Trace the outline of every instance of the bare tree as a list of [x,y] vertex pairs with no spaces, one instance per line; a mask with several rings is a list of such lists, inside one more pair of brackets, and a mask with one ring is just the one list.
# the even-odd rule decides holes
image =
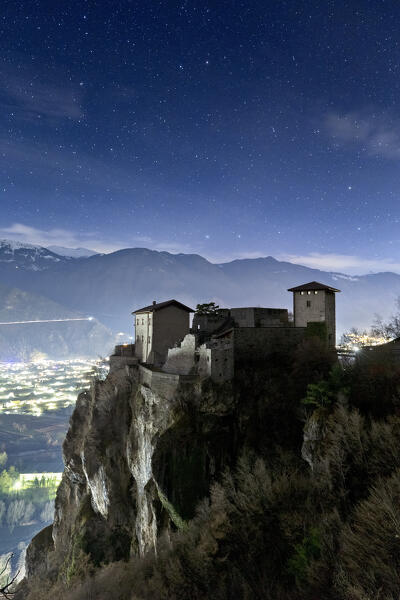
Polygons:
[[400,295],[396,300],[396,312],[391,316],[390,320],[386,322],[378,315],[375,316],[375,320],[372,326],[372,333],[375,335],[380,336],[388,340],[393,339],[400,337]]
[[[10,579],[6,575],[6,582],[4,585],[0,584],[0,597],[8,600],[13,598],[15,592],[12,591],[13,586],[16,582],[20,572],[19,569],[16,574]],[[0,578],[7,573],[11,560],[14,557],[12,553],[8,558],[3,568],[0,572]]]

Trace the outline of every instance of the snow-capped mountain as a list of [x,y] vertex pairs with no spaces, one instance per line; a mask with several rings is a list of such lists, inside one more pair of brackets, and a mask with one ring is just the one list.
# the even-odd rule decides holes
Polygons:
[[173,254],[141,248],[127,249],[108,254],[98,254],[90,257],[66,258],[44,248],[4,241],[0,245],[0,282],[43,296],[72,310],[92,315],[115,331],[131,331],[133,327],[131,313],[134,308],[150,304],[155,299],[159,301],[174,298],[194,308],[197,303],[214,301],[221,306],[255,306],[292,308],[292,297],[288,288],[310,281],[318,281],[343,290],[337,297],[337,329],[339,333],[352,327],[369,327],[378,312],[386,319],[396,308],[396,298],[400,296],[400,274],[380,273],[358,276],[322,271],[268,257],[238,260],[222,264],[214,264],[196,254]]
[[81,247],[75,248],[71,248],[55,245],[51,245],[53,246],[48,246],[48,249],[53,252],[64,257],[75,258],[89,257],[98,254],[97,252],[90,249],[85,248]]
[[45,270],[58,263],[66,261],[67,259],[43,247],[25,243],[18,242],[11,240],[4,239],[0,241],[0,263],[5,270],[41,271]]

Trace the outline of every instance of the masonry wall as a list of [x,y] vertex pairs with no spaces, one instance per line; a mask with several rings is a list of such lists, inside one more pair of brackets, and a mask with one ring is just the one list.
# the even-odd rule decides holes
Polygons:
[[140,361],[147,362],[150,353],[152,349],[153,329],[153,312],[148,312],[146,313],[138,313],[135,317],[135,355]]
[[192,334],[187,334],[179,346],[169,349],[166,361],[162,368],[163,371],[170,373],[188,375],[194,366],[195,362],[196,336]]
[[287,309],[266,308],[256,307],[245,307],[241,308],[234,308],[230,309],[230,314],[238,327],[256,327],[279,326],[283,326],[288,324],[288,313]]
[[316,291],[298,291],[294,292],[294,321],[295,327],[306,327],[308,322],[318,322],[326,320],[326,315],[325,290],[318,290]]
[[189,381],[190,377],[156,371],[142,365],[139,365],[139,382],[148,387],[149,387],[160,396],[169,400],[173,399],[176,394],[176,392],[181,381]]
[[328,343],[331,347],[336,345],[336,327],[335,304],[335,293],[325,290],[298,291],[294,293],[294,318],[296,327],[306,327],[308,322],[320,322],[324,321],[326,324],[328,339]]
[[326,292],[325,297],[326,324],[327,327],[328,341],[329,346],[336,346],[336,326],[335,303],[336,298],[334,292]]
[[306,327],[274,327],[252,328],[234,328],[234,354],[235,362],[240,361],[257,360],[262,359],[272,353],[277,352],[287,352],[300,343],[305,337],[306,331]]
[[218,313],[214,314],[207,314],[203,315],[195,314],[193,318],[192,329],[194,334],[199,334],[210,335],[219,328],[226,322],[229,317],[230,310],[226,309],[219,309]]
[[189,332],[189,325],[190,313],[173,305],[154,312],[153,338],[152,351],[153,351],[152,362],[156,365],[162,365],[166,360],[169,348],[172,348],[184,338]]
[[197,372],[200,377],[210,377],[214,382],[221,383],[231,380],[234,375],[234,362],[233,339],[233,330],[231,330],[219,338],[210,340],[197,348],[197,359],[196,364],[197,368]]
[[232,340],[223,340],[213,346],[211,353],[211,378],[214,382],[221,383],[231,380],[234,376],[234,354]]

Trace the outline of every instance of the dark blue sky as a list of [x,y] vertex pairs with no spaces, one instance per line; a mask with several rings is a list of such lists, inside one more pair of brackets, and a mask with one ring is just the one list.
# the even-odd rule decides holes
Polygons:
[[0,9],[0,70],[1,236],[44,244],[85,245],[102,251],[131,246],[199,253],[214,260],[273,254],[309,264],[351,272],[400,268],[400,4],[396,1],[225,1],[137,2],[110,0],[64,2],[3,0]]

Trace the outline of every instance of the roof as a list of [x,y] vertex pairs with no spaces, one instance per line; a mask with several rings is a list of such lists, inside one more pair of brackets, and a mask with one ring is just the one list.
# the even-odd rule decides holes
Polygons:
[[315,281],[314,281],[299,286],[288,289],[289,292],[304,291],[308,291],[323,290],[333,292],[340,292],[341,290],[326,285]]
[[159,303],[154,302],[150,305],[136,310],[131,313],[134,314],[141,313],[154,312],[166,308],[172,305],[177,307],[188,312],[195,312],[194,310],[174,299]]

